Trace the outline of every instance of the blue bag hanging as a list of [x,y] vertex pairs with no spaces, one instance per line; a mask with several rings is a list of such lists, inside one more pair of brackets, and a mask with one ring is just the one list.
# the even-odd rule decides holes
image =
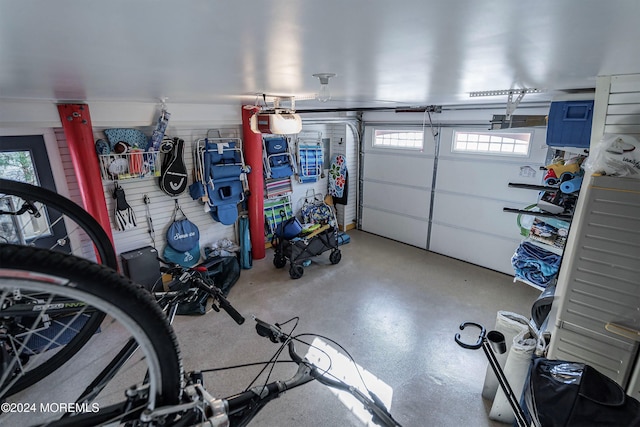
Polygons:
[[249,229],[249,218],[245,215],[240,216],[238,223],[239,225],[240,259],[240,264],[241,268],[246,269],[252,269],[252,262],[251,243]]
[[[193,222],[189,221],[179,205],[176,198],[172,221],[167,231],[166,236],[167,244],[172,248],[179,252],[189,251],[195,247],[199,247],[199,238],[200,236],[198,227]],[[182,214],[183,218],[179,220],[177,218],[178,211]]]

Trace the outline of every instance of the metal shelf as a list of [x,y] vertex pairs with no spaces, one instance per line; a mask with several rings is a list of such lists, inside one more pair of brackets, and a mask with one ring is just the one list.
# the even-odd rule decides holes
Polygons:
[[125,180],[158,177],[160,176],[161,168],[160,152],[154,151],[149,152],[133,150],[131,152],[120,154],[99,155],[98,157],[102,180],[107,181]]

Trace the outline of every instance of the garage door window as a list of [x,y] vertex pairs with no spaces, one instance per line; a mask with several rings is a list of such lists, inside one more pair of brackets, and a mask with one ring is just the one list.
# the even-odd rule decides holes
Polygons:
[[528,157],[531,135],[531,133],[504,133],[455,131],[452,146],[452,152],[475,154],[483,154],[522,157]]
[[373,146],[375,148],[402,149],[409,150],[422,150],[424,145],[424,136],[422,131],[410,130],[386,129],[376,129],[374,133]]

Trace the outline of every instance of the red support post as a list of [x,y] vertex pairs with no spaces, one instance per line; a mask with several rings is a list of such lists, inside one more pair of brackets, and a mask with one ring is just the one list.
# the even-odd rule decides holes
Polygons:
[[113,244],[113,239],[106,202],[104,195],[99,164],[95,149],[89,106],[85,104],[58,104],[58,109],[67,142],[85,210],[91,214],[101,225]]
[[249,226],[253,259],[263,259],[265,255],[264,228],[264,182],[262,156],[262,136],[253,132],[250,125],[250,118],[258,111],[258,107],[252,108],[246,108],[242,106],[242,120],[244,152],[245,162],[251,167],[251,171],[248,175],[248,180],[250,192],[248,199],[248,206]]

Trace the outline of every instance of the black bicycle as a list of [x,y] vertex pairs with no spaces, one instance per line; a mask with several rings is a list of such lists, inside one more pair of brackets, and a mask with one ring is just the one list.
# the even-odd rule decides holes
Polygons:
[[[0,378],[0,397],[10,396],[39,381],[60,367],[83,347],[99,328],[104,319],[104,313],[90,309],[80,310],[70,302],[53,300],[45,293],[33,293],[22,291],[9,296],[2,296],[0,307],[4,313],[0,320],[0,338],[5,344],[0,350],[3,363],[13,354],[19,353],[19,359],[12,359],[15,368],[20,369],[20,375],[8,375],[10,368],[5,368]],[[100,225],[81,207],[52,191],[26,183],[0,179],[0,243],[8,243],[49,249],[57,252],[79,256],[105,265],[117,270],[116,254],[109,238]],[[24,341],[29,329],[38,331],[36,336],[29,342]],[[52,311],[54,305],[60,309]]]
[[[277,355],[287,346],[292,361],[299,365],[296,374],[288,380],[271,382],[225,399],[214,399],[203,386],[201,372],[183,373],[176,336],[170,324],[178,305],[195,292],[207,292],[214,301],[213,307],[225,309],[239,324],[244,320],[202,271],[174,266],[167,270],[175,277],[166,291],[153,294],[116,273],[113,269],[73,255],[36,247],[1,244],[0,249],[0,396],[2,401],[0,421],[12,425],[42,424],[53,425],[97,425],[112,423],[130,425],[223,425],[241,426],[248,424],[263,406],[286,391],[315,379],[327,385],[349,391],[373,414],[373,420],[382,425],[399,426],[375,395],[370,395],[331,377],[327,370],[317,367],[295,352],[294,341],[301,339],[284,333],[280,327],[256,320],[258,333],[280,343]],[[33,375],[34,365],[45,365],[68,347],[80,334],[89,336],[61,361],[67,361],[49,365],[47,371]],[[84,317],[103,320],[91,334],[80,323]],[[19,390],[15,387],[26,377],[31,380]]]
[[[211,425],[243,426],[248,424],[263,406],[286,391],[314,380],[352,393],[373,414],[375,422],[385,426],[399,426],[375,394],[367,394],[330,376],[326,370],[317,367],[296,352],[294,344],[298,338],[282,331],[279,326],[256,320],[257,333],[287,347],[291,358],[299,367],[291,379],[272,382],[224,399],[213,398],[202,385],[201,376],[198,372],[184,374],[179,355],[177,340],[168,318],[152,294],[109,268],[80,258],[43,249],[11,245],[0,245],[0,291],[4,302],[18,291],[29,293],[47,293],[52,300],[63,300],[84,312],[90,310],[108,313],[105,328],[98,331],[86,347],[92,352],[101,354],[112,346],[112,336],[101,336],[114,329],[110,325],[118,324],[116,336],[125,339],[125,347],[132,344],[142,356],[135,361],[134,367],[144,361],[144,367],[133,370],[121,362],[116,369],[110,363],[100,374],[100,390],[96,390],[95,381],[87,386],[71,408],[59,420],[41,419],[50,426],[81,425],[95,425],[113,423],[136,425],[196,425],[207,422]],[[104,400],[98,395],[114,382],[119,396],[115,401]],[[239,322],[243,319],[227,301],[223,307]],[[35,403],[39,407],[61,397],[51,395],[50,389],[43,402]],[[185,290],[168,291],[165,296],[171,300]],[[38,309],[38,317],[49,310],[60,308],[53,305]],[[217,296],[218,292],[209,288],[204,280],[197,289],[208,289]],[[198,283],[200,279],[194,276],[185,282]],[[97,403],[99,410],[95,412],[87,410]],[[51,384],[55,371],[45,382]],[[2,375],[14,375],[13,368]],[[72,371],[77,376],[76,365],[72,364]],[[15,404],[25,401],[22,395]],[[80,390],[74,381],[74,391]],[[29,331],[34,337],[38,331]],[[130,359],[131,353],[123,359]]]

